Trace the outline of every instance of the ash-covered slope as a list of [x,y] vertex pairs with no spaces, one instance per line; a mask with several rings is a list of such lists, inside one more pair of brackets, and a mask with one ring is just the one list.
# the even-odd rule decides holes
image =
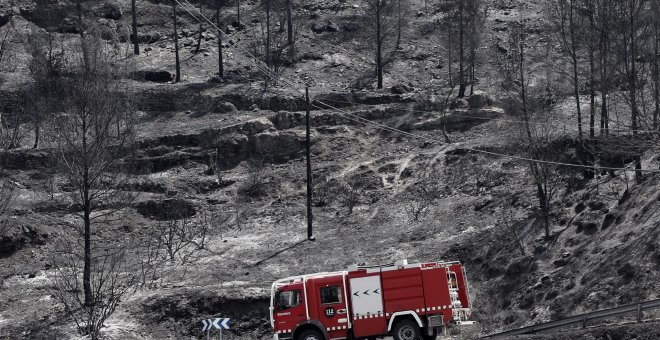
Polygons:
[[[650,175],[642,184],[633,184],[623,172],[584,181],[580,170],[562,170],[563,189],[555,200],[551,240],[544,240],[534,189],[526,163],[474,153],[465,147],[512,153],[521,118],[500,108],[507,98],[494,90],[501,79],[495,71],[484,65],[483,82],[476,88],[491,93],[476,109],[458,100],[446,117],[437,111],[439,98],[451,89],[436,87],[447,71],[439,67],[446,56],[435,21],[443,13],[423,14],[423,1],[412,2],[417,16],[404,35],[403,49],[385,76],[386,90],[351,89],[361,77],[373,75],[370,34],[362,0],[341,6],[331,1],[303,1],[301,8],[297,58],[281,72],[284,78],[314,82],[313,95],[360,117],[425,136],[425,140],[387,132],[354,121],[333,110],[313,112],[313,163],[317,187],[314,211],[316,242],[305,242],[305,210],[303,98],[281,84],[265,90],[257,71],[234,46],[258,46],[262,19],[257,2],[247,2],[243,19],[249,28],[238,32],[227,25],[233,39],[226,42],[226,79],[209,81],[216,71],[216,34],[207,26],[200,53],[195,54],[197,22],[180,9],[183,79],[182,84],[158,84],[143,77],[147,74],[171,76],[173,65],[169,4],[165,1],[140,1],[138,7],[143,53],[133,59],[135,71],[125,84],[138,103],[138,141],[136,147],[140,171],[130,174],[140,179],[140,196],[107,230],[107,237],[148,239],[166,209],[182,207],[193,218],[215,213],[227,218],[212,228],[207,245],[194,262],[167,266],[156,280],[126,300],[105,326],[109,338],[159,339],[198,336],[198,320],[215,314],[231,316],[245,339],[269,338],[267,316],[268,285],[277,278],[311,272],[337,270],[357,262],[386,263],[405,257],[411,261],[458,260],[466,263],[478,327],[477,334],[568,316],[575,313],[657,297],[660,267],[657,215],[659,177]],[[59,204],[48,196],[49,149],[28,150],[29,132],[23,147],[2,154],[3,173],[20,187],[8,218],[14,221],[7,233],[0,235],[0,338],[76,338],[76,332],[52,293],[53,253],[57,245],[75,237],[61,226],[76,221],[74,207]],[[8,111],[21,105],[16,94],[27,81],[27,34],[34,26],[64,32],[64,38],[74,44],[77,37],[72,1],[0,1],[0,19],[12,14],[19,32],[13,70],[2,74],[1,109]],[[100,23],[104,38],[125,48],[130,38],[130,0],[93,2],[89,18]],[[537,2],[494,1],[487,29],[501,35],[520,7],[531,17],[538,15]],[[420,185],[437,185],[439,196],[417,217]],[[571,134],[553,150],[573,163],[579,147]],[[560,102],[553,118],[565,127],[573,118]],[[219,175],[213,172],[210,160],[219,154],[224,161]],[[245,190],[257,174],[260,195],[252,195]],[[645,165],[656,164],[652,152],[645,154]],[[451,145],[444,142],[443,129],[452,124],[447,132]],[[230,22],[233,14],[229,9],[224,22]],[[63,185],[57,194],[69,194]]]

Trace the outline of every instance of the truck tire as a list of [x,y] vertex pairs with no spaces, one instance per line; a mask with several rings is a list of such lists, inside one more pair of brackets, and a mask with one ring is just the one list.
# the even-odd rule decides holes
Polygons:
[[394,340],[421,340],[421,329],[415,321],[409,319],[405,319],[396,323],[394,328],[393,333]]
[[313,329],[309,329],[304,331],[298,336],[296,340],[325,340],[323,336],[319,331]]

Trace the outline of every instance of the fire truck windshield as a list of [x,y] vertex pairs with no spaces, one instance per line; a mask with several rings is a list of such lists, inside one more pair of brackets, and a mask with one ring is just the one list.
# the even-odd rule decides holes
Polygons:
[[279,311],[285,310],[299,305],[301,301],[301,290],[293,290],[291,291],[278,291],[275,296],[276,302],[276,309]]

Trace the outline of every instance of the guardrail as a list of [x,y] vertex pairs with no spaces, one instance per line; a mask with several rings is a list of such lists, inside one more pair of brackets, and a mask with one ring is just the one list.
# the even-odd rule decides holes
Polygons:
[[489,335],[483,338],[495,339],[508,336],[537,333],[550,330],[564,328],[570,326],[581,324],[582,328],[586,328],[588,322],[606,319],[611,317],[625,314],[636,313],[637,321],[642,322],[642,313],[647,310],[660,309],[660,299],[656,299],[640,303],[627,305],[603,310],[594,312],[586,313],[565,319],[543,323],[495,334]]

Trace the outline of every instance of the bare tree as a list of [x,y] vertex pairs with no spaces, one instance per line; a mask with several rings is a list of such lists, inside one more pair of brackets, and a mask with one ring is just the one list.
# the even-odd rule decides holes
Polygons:
[[578,58],[582,44],[581,38],[586,38],[582,32],[582,28],[579,24],[580,20],[578,13],[580,5],[577,0],[553,0],[547,3],[546,9],[548,12],[548,16],[555,32],[555,36],[561,47],[561,51],[569,60],[571,67],[570,79],[572,83],[577,115],[577,123],[579,138],[582,139],[583,135],[583,130],[581,106],[580,95],[580,81],[579,72],[580,62]]
[[77,235],[81,236],[64,257],[56,282],[58,295],[83,332],[97,339],[103,322],[112,312],[132,283],[124,270],[126,254],[121,244],[108,249],[107,244],[100,236],[106,223],[104,219],[130,204],[135,195],[125,190],[130,186],[128,177],[120,173],[120,165],[123,159],[130,155],[129,147],[133,137],[132,111],[121,83],[119,65],[95,31],[80,42],[85,48],[80,59],[76,60],[69,71],[70,75],[63,84],[61,105],[66,108],[63,114],[54,119],[56,152],[59,165],[65,178],[77,191],[72,197],[80,211],[79,215],[82,226],[76,228]]
[[41,126],[51,113],[58,110],[57,100],[62,98],[60,83],[61,77],[66,65],[66,59],[65,52],[62,41],[57,41],[56,37],[50,32],[33,29],[28,37],[31,59],[29,65],[29,69],[33,80],[33,84],[27,92],[28,100],[26,101],[30,110],[30,116],[34,129],[34,141],[33,148],[37,148],[39,144]]
[[471,18],[468,22],[468,41],[467,45],[468,53],[467,59],[469,77],[468,81],[470,85],[470,95],[474,95],[474,86],[477,81],[476,70],[477,64],[480,60],[480,55],[479,51],[482,44],[482,37],[488,14],[488,8],[484,5],[482,1],[470,2],[470,11]]
[[[545,235],[548,240],[551,236],[550,227],[550,214],[553,207],[553,200],[560,187],[561,182],[554,165],[552,163],[555,155],[545,148],[557,137],[549,124],[537,124],[532,127],[530,123],[532,116],[538,114],[542,116],[546,111],[545,102],[542,96],[534,96],[529,85],[534,71],[530,66],[530,61],[528,60],[527,21],[521,18],[519,22],[509,34],[508,41],[510,48],[505,66],[502,71],[510,83],[506,84],[507,88],[515,91],[520,101],[520,110],[524,121],[516,147],[524,158],[529,159],[528,164],[534,183],[541,213],[543,218]],[[535,97],[532,102],[531,97]]]
[[[201,49],[201,43],[203,36],[204,29],[203,22],[204,21],[200,20],[199,21],[198,37],[197,41],[196,46],[194,53],[199,53]],[[203,13],[203,7],[201,1],[198,9],[199,13]]]
[[[647,21],[643,20],[645,12],[648,4],[648,0],[632,0],[616,4],[616,8],[619,20],[617,22],[618,32],[620,36],[618,49],[621,60],[623,75],[627,82],[628,103],[631,110],[631,124],[632,134],[636,136],[640,127],[641,114],[639,101],[640,92],[643,96],[643,91],[639,91],[642,85],[642,78],[640,74],[643,66],[638,59],[643,47],[646,43],[645,39],[646,35],[640,34],[646,29]],[[636,181],[640,182],[643,176],[640,156],[635,156]]]
[[429,209],[433,207],[438,199],[444,194],[443,182],[443,178],[439,176],[431,169],[426,169],[422,174],[417,182],[413,186],[409,187],[405,195],[405,199],[404,209],[406,212],[410,221],[417,222],[428,213]]
[[216,18],[217,33],[218,43],[218,74],[220,78],[224,77],[224,73],[223,50],[223,45],[222,47],[223,42],[222,38],[223,32],[222,33],[221,11],[222,5],[224,0],[215,0]]
[[397,10],[396,8],[397,20],[396,24],[397,30],[397,37],[395,45],[395,49],[398,50],[400,47],[402,35],[403,28],[408,24],[408,19],[410,15],[411,9],[411,4],[409,0],[397,0]]
[[265,62],[270,69],[271,65],[271,9],[271,0],[263,0],[265,9],[266,21],[266,25],[265,54]]
[[182,264],[193,262],[199,258],[199,251],[206,249],[208,240],[212,233],[218,233],[227,231],[232,228],[230,222],[233,216],[228,214],[209,212],[208,209],[194,217],[189,217],[181,216],[173,220],[163,221],[158,222],[154,228],[152,234],[155,235],[158,241],[158,247],[164,250],[168,261],[173,263],[178,262]]
[[12,42],[16,33],[16,31],[13,19],[9,19],[10,21],[4,27],[0,27],[0,71],[12,71],[9,67],[11,65],[10,61],[15,53],[15,46]]
[[247,161],[248,173],[246,180],[240,185],[239,191],[245,198],[260,198],[268,194],[269,190],[268,186],[269,184],[268,172],[264,162],[263,157],[253,157]]
[[313,192],[314,206],[319,207],[323,207],[327,206],[331,203],[332,193],[332,182],[326,177],[319,179],[315,179],[311,182],[315,185],[314,186]]
[[[449,63],[452,64],[452,54],[458,54],[458,84],[459,86],[458,97],[461,98],[465,96],[467,85],[473,78],[476,60],[476,54],[480,41],[480,33],[485,23],[485,19],[486,11],[484,5],[483,0],[444,0],[443,4],[449,9],[448,15],[445,18],[446,35],[448,40],[448,51]],[[458,38],[457,43],[453,44],[453,36]]]
[[505,229],[506,233],[514,240],[522,256],[526,254],[524,240],[522,236],[522,232],[519,225],[519,220],[512,205],[508,202],[500,211],[500,220]]
[[236,20],[237,24],[237,30],[241,30],[242,26],[241,21],[241,0],[236,0],[237,18]]
[[132,18],[132,34],[134,49],[134,54],[136,55],[140,55],[139,42],[137,24],[136,0],[131,0]]
[[[9,22],[0,28],[0,72],[11,72],[14,68],[12,61],[16,52],[16,46],[13,42],[16,32],[14,21],[10,16]],[[22,135],[21,135],[19,115],[14,112],[6,113],[0,112],[0,149],[7,149],[13,148],[19,145]]]
[[175,83],[181,82],[181,71],[180,62],[179,49],[178,34],[177,11],[177,0],[171,0],[172,11],[173,29],[174,48],[175,56]]
[[293,17],[292,0],[286,0],[286,6],[287,28],[287,42],[290,47],[290,52],[292,57],[294,54],[294,46],[295,42],[294,37],[294,28]]
[[522,156],[529,159],[528,164],[535,188],[538,201],[538,206],[542,216],[545,235],[546,239],[550,239],[551,235],[551,214],[554,207],[554,201],[562,185],[562,181],[556,167],[553,163],[555,155],[548,149],[548,145],[558,138],[557,132],[547,125],[539,125],[531,126],[527,123],[520,132],[520,139],[518,143],[518,149],[522,152]]
[[6,150],[15,148],[21,145],[21,143],[24,137],[24,131],[22,131],[21,126],[20,112],[11,112],[6,114],[0,113],[0,148]]
[[358,187],[355,182],[351,181],[341,181],[339,186],[337,194],[339,198],[339,202],[348,209],[348,214],[352,214],[355,206],[359,204],[361,195]]
[[386,44],[388,40],[397,26],[393,15],[396,10],[396,0],[368,0],[368,9],[371,17],[373,17],[372,26],[375,36],[375,58],[377,82],[377,88],[379,89],[383,88],[383,72],[385,64],[384,54],[385,52]]
[[611,30],[613,13],[613,0],[596,0],[595,10],[597,19],[595,20],[597,33],[597,52],[599,80],[600,85],[599,88],[601,97],[600,104],[601,113],[600,118],[600,135],[606,135],[609,131],[609,99],[608,95],[611,88],[611,84],[612,64],[610,60],[611,38],[612,35]]
[[83,4],[87,0],[75,0],[76,8],[77,20],[78,18],[77,27],[78,33],[80,37],[80,46],[82,53],[84,64],[86,68],[90,67],[89,53],[88,48],[86,44],[86,29],[84,8]]
[[596,44],[598,34],[597,29],[595,11],[595,2],[591,0],[586,0],[585,5],[587,8],[587,14],[589,23],[586,35],[588,41],[587,45],[588,49],[589,69],[589,81],[590,103],[589,137],[594,138],[595,136],[595,127],[596,105],[596,62],[595,57],[597,42]]
[[[12,226],[11,222],[7,219],[6,219],[10,204],[14,196],[14,192],[15,188],[13,184],[4,179],[0,180],[0,238],[5,237],[9,230]],[[1,248],[0,251],[4,251]]]
[[165,259],[164,252],[161,246],[161,237],[155,238],[149,235],[144,238],[136,248],[136,258],[138,259],[137,268],[138,284],[142,287],[153,287],[161,275],[161,271],[162,267],[167,260]]
[[[178,261],[184,264],[190,261],[198,250],[203,248],[199,246],[204,244],[206,236],[208,232],[208,225],[194,221],[190,218],[183,216],[174,220],[158,222],[152,233],[158,238],[160,247],[164,250],[169,261],[173,263]],[[200,239],[199,243],[196,239]]]
[[82,293],[85,289],[79,279],[81,275],[85,276],[85,269],[78,260],[78,253],[74,243],[64,242],[60,256],[63,260],[55,259],[60,264],[56,266],[57,273],[53,280],[54,285],[51,290],[52,295],[64,305],[69,317],[73,319],[76,324],[80,334],[89,336],[94,340],[99,339],[101,329],[104,323],[114,312],[124,298],[134,290],[138,282],[138,276],[134,275],[127,259],[129,257],[128,246],[116,246],[97,249],[94,258],[94,268],[90,274],[91,300],[87,301]]
[[656,130],[660,129],[659,119],[660,115],[660,18],[660,2],[652,0],[651,5],[654,20],[652,20],[652,36],[653,56],[651,62],[652,71],[653,93],[654,108],[653,115],[653,129]]

